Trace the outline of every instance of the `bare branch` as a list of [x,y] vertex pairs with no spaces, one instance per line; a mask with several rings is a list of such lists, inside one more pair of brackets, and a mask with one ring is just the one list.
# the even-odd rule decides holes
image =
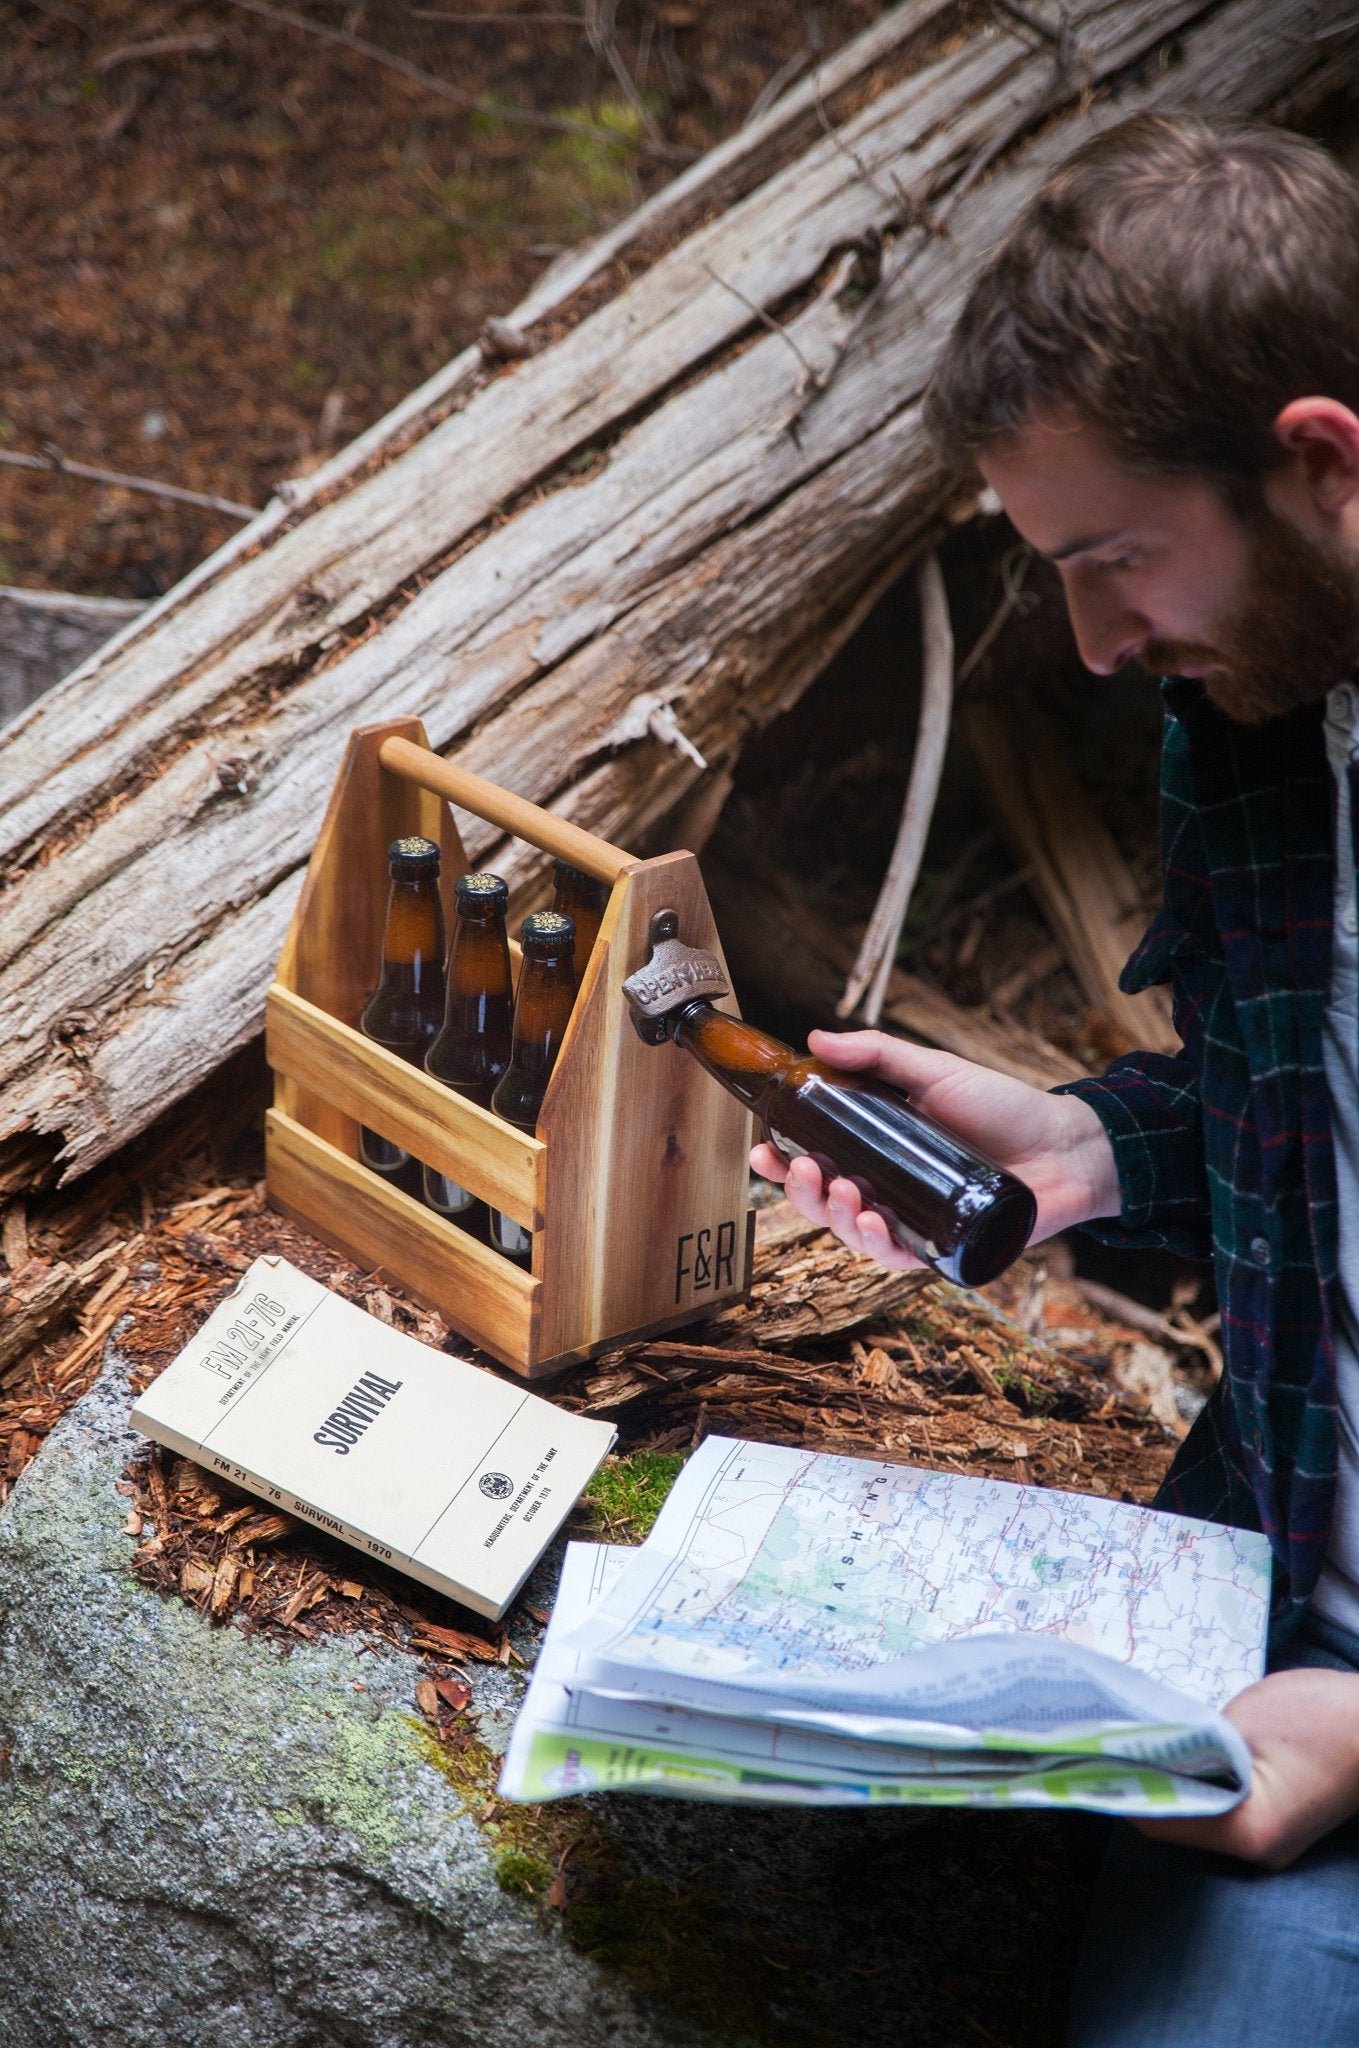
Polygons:
[[455,106],[509,123],[561,133],[583,135],[595,140],[641,149],[666,161],[692,162],[695,153],[666,143],[626,136],[591,122],[509,105],[474,94],[414,65],[398,55],[348,31],[321,24],[290,9],[269,4],[269,0],[225,0],[227,4],[267,20],[295,28],[334,45],[355,51]]
[[1038,601],[1035,593],[1024,591],[1024,582],[1033,560],[1033,551],[1026,545],[1007,551],[1001,563],[1003,595],[995,611],[959,668],[955,680],[955,687],[960,689],[973,673],[1010,617],[1031,610]]
[[881,1015],[904,921],[918,874],[939,789],[951,719],[954,643],[945,586],[936,550],[930,549],[921,560],[918,576],[923,648],[922,699],[916,746],[900,826],[889,866],[836,1015],[848,1018],[863,997],[863,1015],[867,1024],[875,1026]]
[[[1054,53],[1050,82],[975,154],[959,178],[931,209],[916,203],[908,213],[908,225],[919,232],[903,235],[893,263],[884,266],[879,278],[862,302],[826,368],[809,385],[788,423],[788,430],[795,433],[804,414],[830,384],[884,295],[903,278],[910,263],[929,237],[944,233],[954,209],[1001,157],[1060,106],[1073,87],[1077,51],[1064,19],[1054,30],[1016,0],[993,0],[993,4],[1038,34]],[[883,194],[854,155],[844,146],[875,193]],[[1097,82],[1088,60],[1084,89],[1088,90]],[[1149,50],[1161,38],[1159,30],[1146,45]],[[822,122],[833,133],[822,112]],[[1125,56],[1124,65],[1135,60]]]
[[702,261],[702,267],[714,282],[722,286],[741,302],[768,330],[783,340],[799,362],[807,379],[814,381],[816,374],[813,366],[790,332],[739,287],[716,272],[706,261]]
[[49,447],[41,457],[0,450],[0,464],[23,469],[70,476],[74,478],[189,504],[245,520],[256,518],[259,508],[155,480],[114,472],[67,460],[56,449]]
[[889,206],[898,205],[909,215],[913,211],[912,202],[896,177],[892,174],[893,190],[889,191],[874,177],[861,157],[844,138],[831,121],[825,107],[820,88],[819,68],[813,79],[814,101],[819,123],[825,135],[854,168],[859,179]]
[[413,7],[408,7],[406,11],[412,18],[456,25],[471,26],[486,24],[512,25],[516,24],[585,26],[585,18],[579,13],[555,12],[491,12],[487,13],[459,12]]
[[756,120],[774,104],[784,91],[806,72],[817,60],[816,52],[810,48],[803,48],[793,53],[767,80],[750,106],[742,125],[747,125]]
[[96,74],[102,76],[126,63],[182,54],[214,54],[220,46],[220,37],[213,32],[170,35],[121,46],[94,60],[91,69]]
[[663,141],[659,128],[624,61],[615,34],[617,0],[586,0],[585,32],[591,49],[607,63],[627,101],[637,115],[653,144]]

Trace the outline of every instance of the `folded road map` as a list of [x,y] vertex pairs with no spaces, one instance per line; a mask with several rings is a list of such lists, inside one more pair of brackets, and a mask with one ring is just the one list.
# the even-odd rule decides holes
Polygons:
[[1270,1576],[1269,1545],[1260,1535],[1097,1498],[770,1445],[709,1437],[683,1470],[647,1541],[636,1550],[571,1544],[552,1621],[509,1747],[501,1794],[528,1801],[611,1788],[796,1804],[869,1803],[1064,1806],[1159,1818],[1223,1812],[1249,1789],[1250,1753],[1220,1709],[1263,1673]]

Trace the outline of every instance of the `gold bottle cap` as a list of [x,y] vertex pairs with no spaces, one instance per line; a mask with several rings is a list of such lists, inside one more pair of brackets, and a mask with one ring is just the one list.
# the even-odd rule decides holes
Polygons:
[[575,941],[575,921],[566,914],[553,911],[542,911],[527,916],[521,925],[520,936],[522,945],[537,950],[557,950]]
[[509,892],[507,883],[500,877],[488,871],[474,871],[465,874],[459,878],[455,886],[455,895],[458,899],[478,902],[497,901],[502,904],[508,901]]
[[434,842],[421,836],[409,836],[394,839],[387,850],[392,875],[409,878],[438,874],[441,860],[440,847]]

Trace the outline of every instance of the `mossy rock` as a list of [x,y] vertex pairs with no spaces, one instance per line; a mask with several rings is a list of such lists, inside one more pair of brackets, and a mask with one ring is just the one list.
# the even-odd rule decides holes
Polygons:
[[[605,2048],[945,2048],[982,2038],[1014,2048],[1055,2048],[1076,1901],[1054,1832],[1032,1817],[754,1811],[626,1796],[511,1807],[496,1797],[497,1754],[523,1681],[500,1667],[481,1668],[452,1743],[439,1743],[414,1711],[415,1659],[353,1638],[303,1643],[290,1653],[148,1592],[132,1577],[117,1480],[129,1456],[127,1373],[112,1353],[94,1389],[52,1434],[0,1514],[0,1977],[0,2048],[201,2048]],[[612,1465],[594,1487],[597,1516],[635,1541],[659,1505],[679,1460]],[[529,1597],[550,1603],[553,1567],[544,1566]]]

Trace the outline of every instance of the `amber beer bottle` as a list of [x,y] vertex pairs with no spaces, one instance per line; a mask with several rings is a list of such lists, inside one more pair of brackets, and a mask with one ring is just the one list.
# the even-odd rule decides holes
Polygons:
[[[455,885],[456,919],[448,960],[446,1005],[442,1027],[425,1054],[425,1070],[463,1097],[489,1110],[492,1094],[510,1060],[512,985],[505,917],[509,891],[504,880],[486,871],[464,874]],[[488,1236],[488,1207],[457,1182],[425,1166],[424,1197],[430,1208],[483,1240]]]
[[951,1280],[966,1286],[980,1286],[1006,1269],[1028,1242],[1036,1217],[1035,1197],[1026,1185],[910,1105],[904,1095],[879,1082],[843,1072],[793,1050],[762,1031],[715,1008],[709,1000],[695,998],[665,1018],[671,1037],[758,1117],[770,1142],[786,1157],[811,1156],[827,1178],[851,1178],[865,1200],[883,1216],[895,1240]]
[[[491,1103],[492,1111],[523,1131],[533,1133],[575,996],[574,948],[575,930],[571,917],[549,910],[525,917],[520,934],[523,956],[515,1004],[510,1064],[495,1088]],[[531,1264],[532,1234],[511,1217],[493,1209],[490,1222],[490,1241],[495,1248],[525,1266]]]
[[577,987],[582,980],[601,925],[609,893],[607,886],[559,858],[554,864],[555,893],[552,910],[572,918],[575,928],[574,962]]
[[[363,1034],[413,1064],[421,1064],[442,1019],[444,1007],[444,929],[438,883],[441,855],[437,844],[419,836],[395,839],[389,849],[391,884],[384,934],[379,980],[362,1013],[359,1026]],[[390,1183],[417,1197],[422,1193],[422,1166],[406,1151],[367,1127],[359,1128],[360,1160]]]

